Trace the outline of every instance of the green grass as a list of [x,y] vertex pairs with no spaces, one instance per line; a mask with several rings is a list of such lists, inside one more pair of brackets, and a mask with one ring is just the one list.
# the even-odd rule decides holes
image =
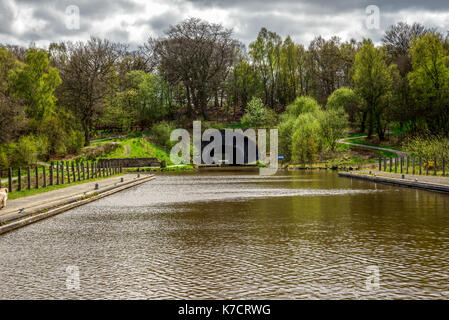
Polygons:
[[70,183],[71,184],[67,183],[58,185],[48,186],[44,188],[34,189],[33,188],[28,190],[29,189],[19,191],[9,192],[8,197],[9,200],[11,200],[24,197],[38,194],[54,190],[65,188],[70,186],[77,185],[90,182],[102,180],[107,178],[116,177],[123,175],[123,173],[112,175],[105,177],[101,177],[82,181],[78,181]]
[[[152,143],[146,139],[144,135],[140,134],[135,134],[137,135],[129,136],[124,139],[120,139],[106,140],[97,143],[119,142],[120,146],[113,152],[107,154],[103,154],[101,158],[109,159],[114,158],[144,158],[153,157],[158,159],[160,161],[165,160],[169,166],[171,164],[169,150],[167,150],[167,154],[165,154],[164,149]],[[129,149],[129,155],[128,152],[128,147]]]
[[351,143],[362,144],[370,146],[373,146],[378,147],[391,149],[400,151],[404,151],[401,148],[397,147],[389,146],[380,144],[376,144],[366,141],[366,138],[361,138],[357,139],[354,139],[350,141]]

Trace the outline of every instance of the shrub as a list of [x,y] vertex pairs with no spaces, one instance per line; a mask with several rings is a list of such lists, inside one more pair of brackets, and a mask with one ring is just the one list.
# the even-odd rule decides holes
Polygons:
[[276,123],[276,115],[274,111],[268,108],[266,108],[261,99],[255,96],[248,104],[247,111],[244,115],[241,120],[243,127],[248,128],[258,128],[262,127],[267,126],[267,127],[272,126]]
[[170,141],[170,136],[171,132],[175,129],[172,125],[164,121],[163,121],[152,126],[152,130],[153,136],[155,143],[161,146],[171,147],[174,143]]
[[318,111],[322,108],[320,106],[314,98],[306,96],[302,96],[295,99],[295,101],[286,108],[286,114],[295,118],[296,118],[301,114]]
[[0,149],[0,170],[4,170],[8,168],[9,164],[9,162],[5,151],[1,148]]
[[117,148],[121,146],[120,143],[116,142],[107,142],[109,143],[105,143],[86,147],[82,149],[81,150],[80,154],[80,158],[84,158],[87,160],[94,160],[99,157],[109,154],[117,150]]
[[13,143],[9,144],[10,161],[12,166],[26,166],[30,165],[36,161],[37,161],[38,151],[36,146],[36,142],[34,136],[24,136],[19,139],[17,143]]
[[83,132],[76,130],[72,130],[68,133],[67,144],[66,142],[67,150],[70,153],[76,153],[84,146],[85,142],[85,140]]

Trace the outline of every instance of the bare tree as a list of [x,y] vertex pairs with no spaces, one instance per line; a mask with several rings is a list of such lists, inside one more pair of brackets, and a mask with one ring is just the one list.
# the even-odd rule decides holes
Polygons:
[[121,56],[125,48],[119,44],[97,38],[92,37],[88,42],[67,43],[67,61],[61,68],[60,73],[63,83],[59,91],[60,95],[60,100],[73,111],[80,121],[85,135],[85,144],[89,146],[90,140],[90,131],[95,120],[101,113],[104,106],[104,101],[106,96],[111,88],[111,84],[115,78],[115,65]]
[[159,70],[163,77],[173,85],[182,83],[186,91],[188,113],[192,116],[193,108],[201,111],[204,118],[208,120],[207,108],[210,98],[215,98],[226,78],[236,58],[236,50],[238,46],[238,42],[232,38],[232,30],[224,29],[221,25],[208,23],[195,18],[191,18],[171,27],[166,33],[166,37],[156,40],[150,39],[147,44],[147,48],[152,48],[159,65]]

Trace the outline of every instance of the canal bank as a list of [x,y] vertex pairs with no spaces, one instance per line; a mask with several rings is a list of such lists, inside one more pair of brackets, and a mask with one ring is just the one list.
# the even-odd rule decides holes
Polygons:
[[386,173],[378,171],[357,171],[353,172],[340,172],[337,174],[341,177],[351,178],[373,182],[393,185],[424,190],[429,191],[445,193],[449,194],[449,179],[447,178],[424,176],[409,175],[403,174]]
[[91,202],[126,189],[133,187],[154,179],[154,175],[127,174],[120,177],[114,177],[94,182],[90,182],[31,196],[8,201],[7,207],[0,211],[0,234],[8,232],[35,222],[58,214],[71,209]]

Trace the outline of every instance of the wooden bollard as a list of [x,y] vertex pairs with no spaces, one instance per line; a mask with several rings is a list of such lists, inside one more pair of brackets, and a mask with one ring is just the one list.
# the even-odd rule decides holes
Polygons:
[[12,186],[12,169],[13,168],[9,167],[8,172],[8,187],[11,192],[13,191]]
[[76,169],[78,177],[78,181],[81,181],[80,168],[80,166],[78,162],[76,164]]
[[43,186],[44,188],[47,187],[47,181],[46,172],[46,168],[47,167],[43,166]]
[[61,183],[64,184],[64,165],[62,164],[60,164],[61,172]]
[[37,165],[35,168],[35,188],[38,189],[39,187],[39,169]]
[[73,176],[73,182],[76,182],[76,180],[75,165],[73,161],[71,163],[72,174]]

